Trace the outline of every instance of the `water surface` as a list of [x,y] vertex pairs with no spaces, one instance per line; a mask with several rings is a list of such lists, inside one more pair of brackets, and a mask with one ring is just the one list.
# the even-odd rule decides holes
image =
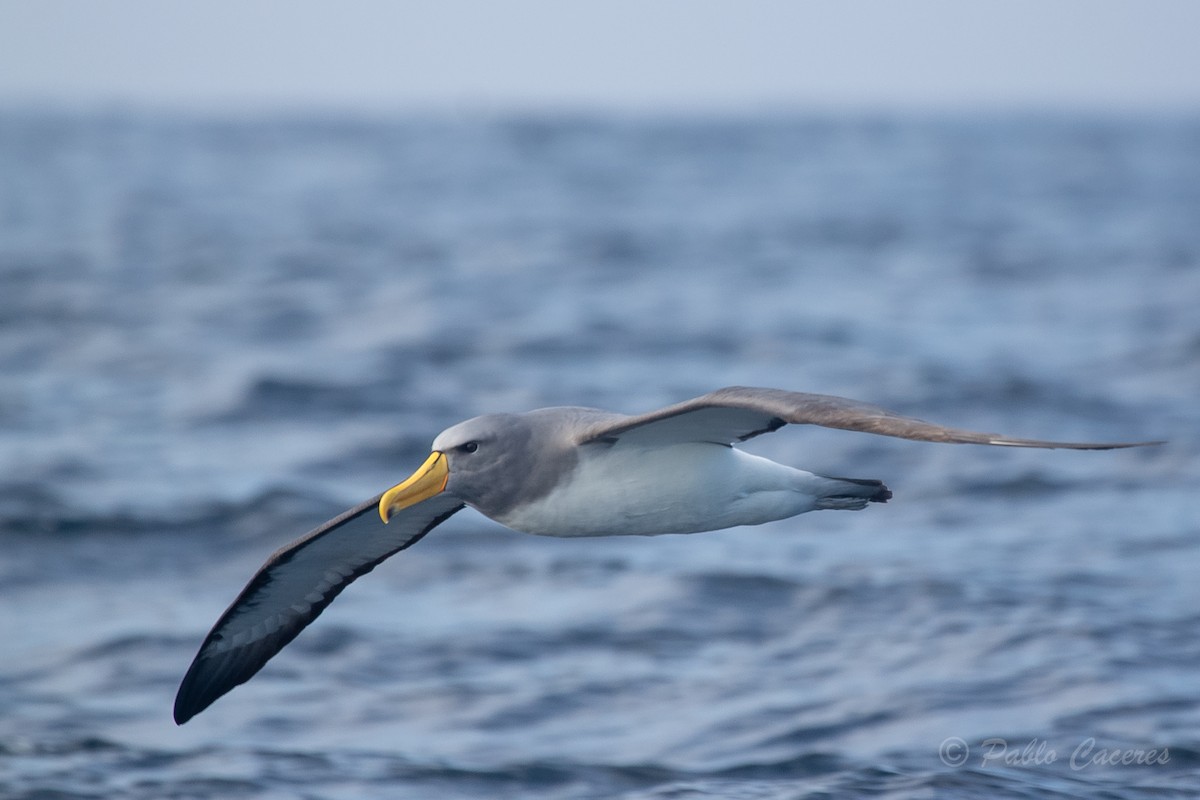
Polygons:
[[[1200,122],[1179,119],[770,117],[733,119],[530,118],[230,119],[138,113],[76,114],[9,110],[0,114],[0,579],[0,795],[15,797],[602,798],[925,796],[1130,798],[1188,796],[1200,782],[1200,524],[1194,508],[1200,423]],[[517,535],[466,512],[353,587],[261,674],[181,729],[169,720],[174,691],[204,633],[270,551],[409,474],[441,428],[477,413],[569,403],[640,412],[735,382],[844,394],[963,427],[1066,439],[1173,439],[1167,448],[1099,454],[938,446],[793,427],[751,443],[753,451],[819,472],[885,480],[896,494],[891,504],[697,536],[569,541]],[[1104,766],[1086,754],[1165,750],[1167,763]]]

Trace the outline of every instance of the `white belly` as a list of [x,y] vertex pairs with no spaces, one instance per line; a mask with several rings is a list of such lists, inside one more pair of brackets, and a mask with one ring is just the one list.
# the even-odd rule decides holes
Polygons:
[[516,530],[540,535],[563,536],[642,535],[697,532],[782,519],[814,509],[816,476],[722,445],[698,443],[643,448],[624,444],[583,448],[581,460],[567,482],[544,497],[515,509],[496,520]]

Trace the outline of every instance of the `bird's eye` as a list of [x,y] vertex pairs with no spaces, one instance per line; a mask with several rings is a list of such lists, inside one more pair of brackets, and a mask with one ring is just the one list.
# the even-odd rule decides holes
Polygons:
[[470,441],[463,444],[458,449],[466,453],[472,453],[476,452],[479,448],[478,442],[474,441]]

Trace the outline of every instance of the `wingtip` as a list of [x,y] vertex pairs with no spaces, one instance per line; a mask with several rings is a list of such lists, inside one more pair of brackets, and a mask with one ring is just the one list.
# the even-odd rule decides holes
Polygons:
[[222,695],[213,695],[197,685],[194,667],[185,676],[178,689],[173,708],[173,718],[177,726],[186,723],[208,707]]
[[176,699],[173,710],[173,720],[177,726],[181,726],[190,720],[202,709],[194,707],[193,704],[184,702],[181,693]]
[[988,445],[1050,449],[1099,450],[1128,449],[1132,448],[1160,446],[1168,444],[1168,440],[1158,440],[1135,442],[1112,442],[1098,443],[1049,441],[1011,438],[1002,436],[997,436],[987,441]]
[[1168,440],[1154,440],[1150,441],[1125,443],[1115,443],[1103,446],[1097,449],[1126,449],[1140,447],[1151,447],[1162,446],[1168,444]]
[[204,645],[199,652],[179,685],[173,707],[173,719],[177,725],[182,725],[209,707],[218,699],[238,684],[234,683],[222,686],[219,681],[214,680],[215,676],[204,658]]
[[215,702],[239,684],[237,683],[223,687],[219,687],[214,691],[211,684],[207,686],[197,685],[185,679],[177,694],[173,709],[173,719],[177,725],[182,725],[210,707]]

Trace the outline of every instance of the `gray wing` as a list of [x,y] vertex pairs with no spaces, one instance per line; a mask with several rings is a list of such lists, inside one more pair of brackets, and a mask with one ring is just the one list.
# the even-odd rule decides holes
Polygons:
[[947,427],[900,415],[874,405],[835,396],[795,392],[769,388],[729,387],[656,411],[596,424],[585,431],[579,442],[618,441],[645,444],[657,444],[694,441],[730,444],[778,429],[786,424],[808,424],[921,441],[1026,447],[1101,450],[1159,444],[1163,442],[1109,443],[1078,443],[1016,438]]
[[396,513],[386,526],[375,512],[381,495],[351,509],[276,552],[263,565],[209,632],[181,683],[174,706],[174,720],[181,725],[236,686],[248,680],[322,612],[347,585],[390,556],[411,545],[464,506],[459,500],[442,494]]

